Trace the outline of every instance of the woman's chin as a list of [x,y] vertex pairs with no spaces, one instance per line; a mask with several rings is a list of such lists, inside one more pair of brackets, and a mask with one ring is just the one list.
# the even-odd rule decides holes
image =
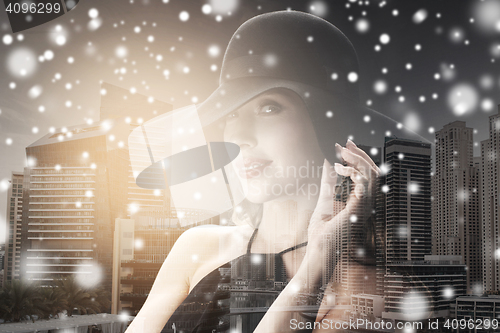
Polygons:
[[246,197],[246,199],[250,202],[254,204],[262,204],[269,201],[274,200],[271,197],[260,194],[254,194],[248,193]]

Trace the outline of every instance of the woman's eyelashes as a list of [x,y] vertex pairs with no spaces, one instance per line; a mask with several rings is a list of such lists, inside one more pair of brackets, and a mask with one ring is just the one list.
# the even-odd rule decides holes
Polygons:
[[257,110],[257,114],[259,115],[266,116],[274,115],[279,113],[282,111],[282,107],[280,105],[274,104],[267,104],[262,106]]
[[[281,105],[277,104],[271,104],[267,103],[259,106],[255,109],[255,114],[259,116],[271,116],[279,113],[282,112],[283,108]],[[226,121],[230,121],[235,119],[239,117],[239,111],[235,111],[230,113],[226,116]]]

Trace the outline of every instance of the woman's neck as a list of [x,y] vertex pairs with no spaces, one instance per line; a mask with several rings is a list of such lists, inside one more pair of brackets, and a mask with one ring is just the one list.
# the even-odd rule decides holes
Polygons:
[[307,241],[307,232],[309,221],[316,204],[317,198],[288,197],[277,199],[264,203],[262,220],[259,226],[259,230],[253,243],[252,248],[252,252],[278,253],[285,249]]

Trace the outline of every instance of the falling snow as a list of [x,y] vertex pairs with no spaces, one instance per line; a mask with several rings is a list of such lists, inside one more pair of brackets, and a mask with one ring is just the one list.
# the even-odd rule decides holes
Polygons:
[[12,50],[7,56],[7,69],[12,76],[16,78],[26,78],[30,77],[35,73],[38,68],[37,56],[32,50],[26,47],[19,47]]
[[364,18],[361,18],[356,21],[356,30],[360,33],[364,33],[368,32],[370,28],[370,24],[368,20]]
[[425,21],[428,15],[428,14],[427,10],[423,9],[421,9],[414,13],[413,18],[413,22],[417,24],[419,24]]
[[382,44],[388,44],[390,41],[390,37],[389,35],[384,33],[385,34],[380,35],[379,39]]
[[447,100],[449,108],[451,109],[456,116],[461,116],[468,113],[472,112],[476,107],[478,103],[479,99],[478,93],[476,89],[471,85],[466,83],[461,83],[453,86],[449,91]]
[[[212,82],[217,80],[228,40],[218,36],[219,32],[229,34],[235,19],[245,15],[243,0],[208,0],[193,7],[181,5],[174,12],[168,0],[162,0],[161,8],[171,10],[175,28],[166,33],[166,25],[158,19],[156,23],[129,16],[121,18],[106,16],[104,7],[92,8],[78,16],[76,11],[72,12],[74,23],[69,20],[54,21],[53,25],[47,24],[48,32],[33,34],[12,34],[4,29],[2,35],[5,73],[3,87],[5,92],[25,99],[26,109],[36,120],[27,120],[23,130],[31,138],[40,137],[48,132],[56,133],[61,125],[58,115],[63,112],[76,114],[71,122],[92,124],[94,119],[99,119],[97,101],[109,92],[100,88],[99,81],[116,83],[128,89],[130,94],[147,93],[149,102],[155,99],[175,100],[175,104],[198,103],[207,98],[208,90],[193,85],[191,80]],[[494,112],[499,101],[500,77],[495,69],[500,57],[500,43],[496,40],[500,31],[500,5],[494,1],[476,1],[464,21],[456,20],[449,24],[445,23],[453,11],[438,13],[430,7],[411,12],[393,2],[367,2],[354,0],[347,3],[350,13],[344,15],[345,25],[340,19],[338,25],[353,41],[357,51],[364,42],[370,51],[359,59],[377,59],[373,77],[368,77],[367,71],[345,73],[334,68],[327,72],[334,84],[344,81],[367,84],[365,103],[400,121],[408,128],[431,139],[444,122],[428,116],[426,112],[449,116],[448,121],[475,113],[485,117]],[[290,8],[309,12],[325,18],[345,7],[328,1],[308,1],[299,8]],[[401,58],[401,62],[387,62],[384,57],[399,50],[400,36],[395,30],[406,19],[413,30],[404,40],[411,56]],[[200,40],[187,31],[201,19],[212,24],[213,35],[200,33]],[[475,63],[466,68],[457,56],[474,48],[481,50],[483,57],[473,57]],[[14,134],[5,134],[3,139],[5,149],[20,148],[23,143]],[[381,29],[381,23],[372,8],[383,11],[394,25]],[[428,38],[435,38],[442,48],[438,57],[426,58],[427,54],[436,52]],[[269,67],[276,66],[280,61],[272,54],[264,54],[264,63]],[[153,2],[134,0],[130,3],[148,8]],[[325,119],[341,117],[331,110],[323,111]],[[418,34],[425,29],[443,32],[429,36]],[[419,75],[418,89],[407,81]],[[314,46],[316,36],[305,34],[306,40]],[[37,47],[31,44],[40,35],[44,43]],[[484,46],[476,40],[478,32],[484,34]],[[260,13],[267,11],[265,3],[256,7]],[[90,94],[83,97],[78,96],[80,87]],[[66,140],[72,134],[68,131],[57,140]],[[392,135],[385,127],[376,133]],[[382,192],[387,193],[390,186],[382,185]],[[407,191],[414,193],[410,184]],[[182,94],[186,87],[190,93]],[[473,53],[465,53],[472,59]],[[117,145],[124,142],[115,139]],[[468,74],[473,67],[474,75]],[[9,114],[7,108],[2,116]],[[4,191],[2,180],[0,188]]]

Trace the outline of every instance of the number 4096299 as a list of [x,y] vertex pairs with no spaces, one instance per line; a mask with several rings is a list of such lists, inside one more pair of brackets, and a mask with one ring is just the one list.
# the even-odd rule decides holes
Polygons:
[[19,4],[21,3],[9,3],[6,8],[6,12],[11,13],[29,13],[33,14],[52,13],[58,13],[61,11],[61,7],[60,3],[54,3],[56,4],[48,3],[30,3],[32,4],[25,3]]

